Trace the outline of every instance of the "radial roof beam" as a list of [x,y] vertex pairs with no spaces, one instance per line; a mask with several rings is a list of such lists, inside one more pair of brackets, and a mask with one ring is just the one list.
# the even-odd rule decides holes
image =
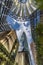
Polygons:
[[[34,0],[13,0],[13,5],[14,5],[14,7],[12,6],[13,9],[12,9],[12,12],[15,12],[15,14],[14,15],[16,15],[17,17],[22,17],[23,18],[23,15],[25,17],[27,16],[27,17],[30,15],[37,9],[37,5],[34,3]],[[15,4],[14,3],[15,3]],[[15,8],[16,7],[16,8]],[[20,13],[19,12],[20,12]],[[18,13],[19,13],[19,14]]]

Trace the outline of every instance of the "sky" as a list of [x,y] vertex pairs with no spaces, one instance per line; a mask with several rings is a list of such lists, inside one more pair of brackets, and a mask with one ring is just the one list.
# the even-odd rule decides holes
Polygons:
[[16,30],[16,32],[19,42],[20,46],[19,47],[19,51],[22,51],[23,47],[21,41],[20,40],[23,33],[24,32],[25,32],[28,43],[29,44],[33,41],[31,31],[30,21],[27,21],[23,23],[19,23],[19,21],[17,21],[8,15],[6,19],[8,24],[10,24],[10,27],[14,30]]

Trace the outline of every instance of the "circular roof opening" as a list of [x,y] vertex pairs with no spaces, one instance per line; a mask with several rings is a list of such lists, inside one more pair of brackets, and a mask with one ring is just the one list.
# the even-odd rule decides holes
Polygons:
[[21,3],[26,3],[27,0],[17,0]]

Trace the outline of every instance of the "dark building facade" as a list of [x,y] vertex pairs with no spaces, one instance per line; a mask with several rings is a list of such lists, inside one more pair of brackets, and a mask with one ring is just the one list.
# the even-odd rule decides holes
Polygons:
[[12,0],[0,0],[0,32],[4,31],[8,30],[6,31],[11,30],[9,26],[6,21],[6,16],[7,16],[12,5]]

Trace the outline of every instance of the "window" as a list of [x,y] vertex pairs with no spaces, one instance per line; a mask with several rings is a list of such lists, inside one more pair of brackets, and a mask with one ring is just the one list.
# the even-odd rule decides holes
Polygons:
[[37,10],[37,23],[41,22],[40,21],[40,10]]

